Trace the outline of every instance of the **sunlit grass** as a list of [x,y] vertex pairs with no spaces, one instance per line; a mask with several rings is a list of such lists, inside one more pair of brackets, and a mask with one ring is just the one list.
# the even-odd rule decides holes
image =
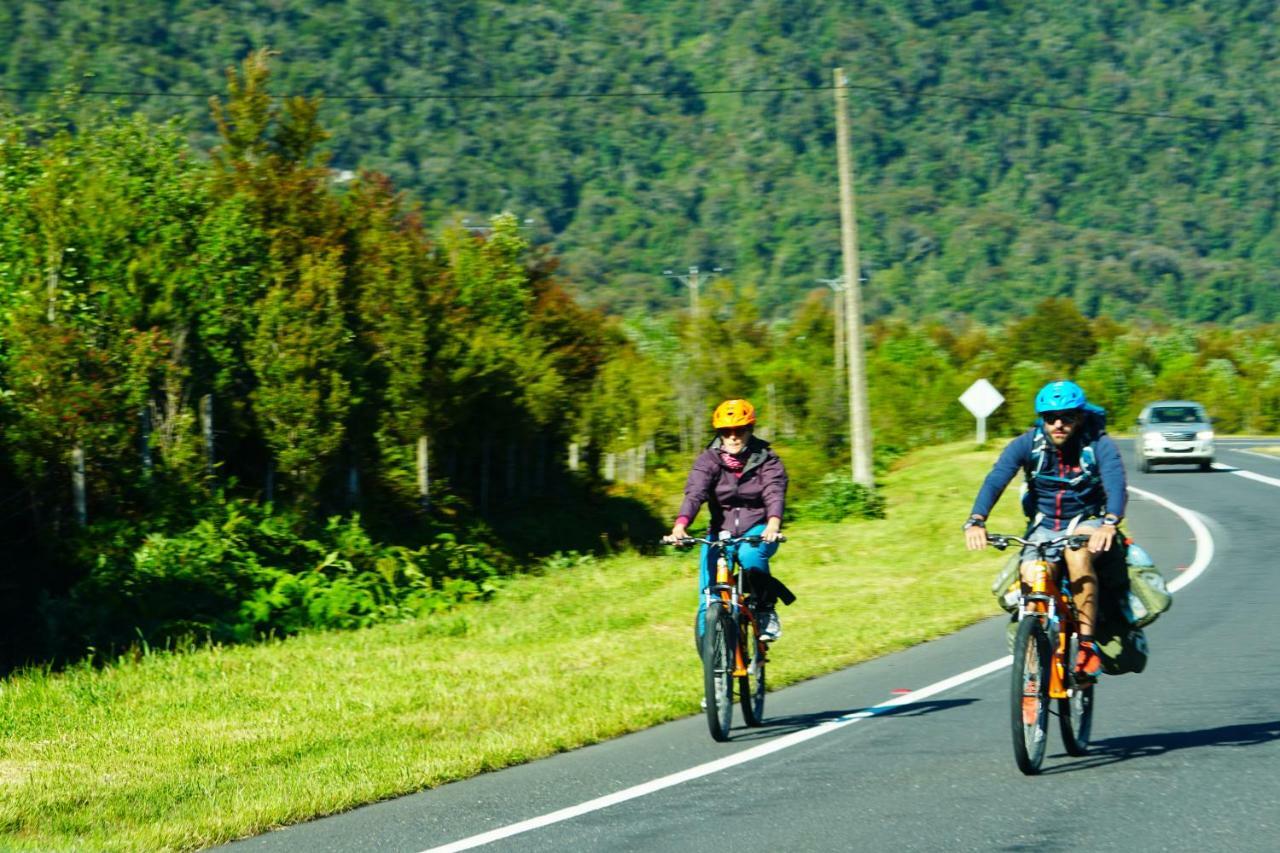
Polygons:
[[[698,711],[701,687],[692,634],[695,576],[690,553],[654,558],[627,555],[508,581],[496,600],[423,621],[354,632],[319,633],[252,647],[218,648],[118,662],[104,669],[17,675],[0,684],[0,847],[27,850],[75,849],[112,850],[193,849],[559,752]],[[794,525],[774,567],[800,599],[782,611],[786,633],[775,652],[769,678],[776,687],[923,641],[998,612],[987,588],[999,557],[965,552],[958,527],[996,450],[953,445],[917,453],[884,480],[890,517],[875,522]],[[1019,524],[1016,495],[1008,495],[993,525],[1012,530]]]

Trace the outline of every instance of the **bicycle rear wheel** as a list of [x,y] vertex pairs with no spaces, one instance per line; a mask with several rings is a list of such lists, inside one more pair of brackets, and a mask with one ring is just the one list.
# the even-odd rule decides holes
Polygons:
[[766,690],[765,657],[758,639],[758,625],[749,619],[742,618],[740,635],[742,659],[746,665],[747,674],[738,678],[738,691],[744,720],[748,726],[757,727],[762,725]]
[[733,707],[733,677],[735,652],[738,640],[736,626],[720,604],[712,604],[707,611],[706,633],[703,639],[703,663],[707,721],[711,735],[717,741],[724,741],[728,739],[732,721]]
[[[1077,681],[1069,690],[1070,696],[1058,700],[1058,712],[1060,731],[1067,753],[1073,756],[1082,756],[1086,754],[1090,738],[1094,705],[1094,684],[1090,681]],[[1079,641],[1073,637],[1068,646],[1067,666],[1074,667]]]
[[1011,717],[1014,753],[1018,768],[1025,774],[1034,774],[1039,771],[1046,748],[1049,705],[1050,647],[1048,635],[1038,617],[1026,616],[1020,621],[1014,644],[1011,688]]

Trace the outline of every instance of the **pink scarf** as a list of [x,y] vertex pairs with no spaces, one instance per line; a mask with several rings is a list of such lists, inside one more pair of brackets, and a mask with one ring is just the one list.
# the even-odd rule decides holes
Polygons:
[[741,478],[745,464],[744,460],[725,451],[721,450],[720,457],[723,465],[737,477]]

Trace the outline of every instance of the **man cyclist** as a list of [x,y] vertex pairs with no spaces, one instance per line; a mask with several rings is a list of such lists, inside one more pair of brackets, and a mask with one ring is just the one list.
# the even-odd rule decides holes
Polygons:
[[[1111,549],[1127,504],[1127,485],[1123,462],[1114,441],[1106,434],[1102,410],[1088,404],[1083,389],[1072,381],[1054,381],[1041,388],[1035,399],[1036,425],[1007,445],[983,482],[963,531],[969,550],[984,549],[988,543],[985,522],[1002,493],[1021,468],[1028,484],[1023,506],[1031,522],[1025,538],[1038,542],[1068,533],[1089,534],[1087,549],[1066,550],[1064,555],[1080,625],[1080,649],[1076,664],[1078,670],[1093,677],[1102,667],[1093,635],[1097,608],[1096,556]],[[1024,547],[1020,572],[1024,583],[1028,583],[1036,552]]]

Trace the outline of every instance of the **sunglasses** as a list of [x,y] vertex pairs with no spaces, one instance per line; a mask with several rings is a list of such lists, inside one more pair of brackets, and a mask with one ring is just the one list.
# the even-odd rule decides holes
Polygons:
[[748,435],[751,431],[751,426],[738,426],[736,427],[726,427],[717,429],[717,433],[722,437],[727,437],[731,435]]
[[1051,425],[1059,421],[1066,425],[1070,425],[1076,423],[1080,418],[1080,412],[1076,410],[1065,410],[1063,411],[1054,411],[1042,413],[1042,419],[1046,425]]

